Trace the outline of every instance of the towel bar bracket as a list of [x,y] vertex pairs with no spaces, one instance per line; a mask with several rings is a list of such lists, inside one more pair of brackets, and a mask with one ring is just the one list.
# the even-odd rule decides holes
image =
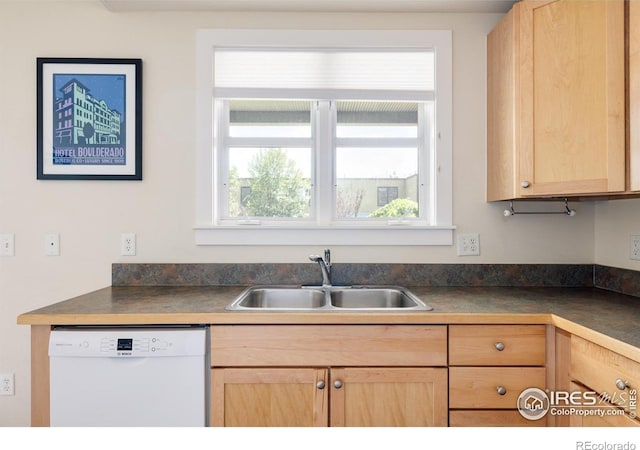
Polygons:
[[505,209],[503,213],[505,217],[508,217],[516,215],[551,214],[559,214],[566,215],[571,217],[576,215],[576,211],[570,208],[569,207],[567,198],[564,198],[564,210],[560,211],[515,211],[513,201],[509,201],[509,209]]

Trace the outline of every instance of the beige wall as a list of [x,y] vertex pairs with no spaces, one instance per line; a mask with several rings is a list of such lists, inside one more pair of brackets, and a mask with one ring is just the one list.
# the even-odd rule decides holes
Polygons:
[[625,200],[605,201],[596,203],[595,216],[595,262],[598,264],[634,270],[640,270],[640,261],[629,259],[630,250],[629,245],[630,235],[640,235],[640,199],[627,199]]
[[[29,327],[16,325],[17,314],[109,285],[112,262],[307,262],[306,255],[321,250],[318,246],[292,247],[198,247],[194,246],[195,104],[195,30],[199,28],[273,28],[452,29],[454,48],[454,220],[459,232],[480,232],[482,256],[457,258],[455,247],[333,247],[333,259],[337,262],[476,263],[590,263],[594,261],[594,223],[603,236],[615,229],[604,222],[639,219],[616,205],[610,215],[604,210],[608,206],[599,205],[596,222],[593,203],[576,203],[577,216],[518,216],[506,219],[501,213],[507,205],[485,203],[485,35],[499,21],[500,15],[358,14],[110,13],[97,3],[59,2],[1,2],[0,13],[0,233],[15,233],[15,258],[0,258],[0,373],[16,372],[16,396],[0,398],[0,426],[20,426],[29,424]],[[144,69],[144,182],[37,181],[35,177],[36,58],[40,56],[59,57],[142,57]],[[119,235],[124,232],[136,232],[138,241],[138,257],[119,256]],[[44,234],[61,233],[61,257],[44,256]],[[598,262],[627,263],[614,252],[608,256],[598,245]]]

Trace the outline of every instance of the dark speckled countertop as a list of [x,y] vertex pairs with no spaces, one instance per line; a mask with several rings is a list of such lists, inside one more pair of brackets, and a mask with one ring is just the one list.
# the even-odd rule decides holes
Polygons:
[[460,323],[501,324],[511,323],[522,324],[536,323],[551,324],[615,350],[640,362],[640,298],[596,288],[539,287],[529,288],[503,287],[445,287],[425,286],[409,287],[412,292],[435,309],[428,312],[226,312],[225,307],[243,291],[243,286],[112,286],[26,313],[18,317],[18,324],[37,325],[207,324],[403,324],[456,324]]

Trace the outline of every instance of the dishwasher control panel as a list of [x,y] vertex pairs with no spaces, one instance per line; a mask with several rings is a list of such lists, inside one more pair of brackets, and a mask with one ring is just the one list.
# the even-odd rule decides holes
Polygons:
[[[193,337],[194,333],[181,333],[173,329],[162,329],[144,330],[123,328],[122,330],[116,329],[102,330],[68,329],[52,331],[49,346],[49,356],[68,356],[131,357],[140,357],[169,356],[191,354],[202,354],[204,339]],[[201,328],[201,334],[205,335],[205,330]]]
[[170,351],[174,344],[170,338],[164,337],[146,337],[142,338],[124,337],[104,337],[100,343],[100,349],[101,353],[107,353],[112,354],[115,352],[117,356],[146,356],[150,353],[160,352],[161,353],[166,353]]

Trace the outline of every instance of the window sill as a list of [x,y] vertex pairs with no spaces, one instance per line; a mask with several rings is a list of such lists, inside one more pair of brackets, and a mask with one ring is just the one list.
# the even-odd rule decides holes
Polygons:
[[363,245],[385,246],[390,245],[452,245],[455,226],[436,226],[422,227],[415,226],[357,227],[293,227],[239,226],[204,226],[195,228],[195,239],[196,245],[352,245],[356,246]]

